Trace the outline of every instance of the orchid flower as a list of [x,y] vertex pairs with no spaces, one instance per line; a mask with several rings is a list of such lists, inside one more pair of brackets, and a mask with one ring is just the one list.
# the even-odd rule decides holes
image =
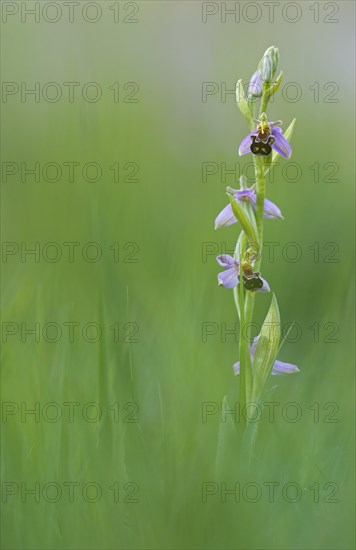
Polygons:
[[251,152],[256,155],[268,156],[272,152],[272,148],[278,153],[285,158],[290,158],[292,151],[287,139],[283,135],[281,128],[278,126],[283,123],[280,121],[268,122],[265,113],[263,113],[260,120],[256,121],[258,125],[256,129],[248,134],[242,141],[239,148],[239,155],[241,156]]
[[[230,192],[239,203],[248,202],[250,203],[254,210],[256,210],[257,197],[255,191],[255,186],[250,187],[252,188],[237,190],[228,187],[226,191]],[[236,217],[235,218],[230,202],[218,215],[215,221],[215,229],[229,226],[237,222]],[[264,201],[263,217],[270,219],[284,219],[280,210],[272,201],[265,198]]]
[[[224,254],[216,258],[220,266],[225,267],[225,271],[218,273],[218,281],[219,285],[230,289],[235,287],[239,284],[240,280],[240,263],[231,256],[232,255]],[[270,288],[267,282],[257,274],[253,275],[257,275],[262,284],[257,290],[263,292],[269,292]]]
[[[271,374],[273,375],[277,375],[281,376],[295,373],[299,372],[299,368],[295,365],[277,360],[274,363]],[[254,355],[257,344],[259,337],[257,336],[254,340],[252,345],[250,349],[251,360],[253,360]],[[240,362],[236,362],[233,366],[234,371],[236,376],[240,374]]]

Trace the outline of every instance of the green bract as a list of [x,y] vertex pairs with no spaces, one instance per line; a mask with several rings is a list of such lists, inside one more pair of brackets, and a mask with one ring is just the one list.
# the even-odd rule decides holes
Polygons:
[[235,200],[233,196],[227,193],[233,212],[238,221],[242,227],[243,230],[246,234],[248,239],[251,244],[255,244],[258,249],[259,247],[259,243],[258,239],[257,228],[253,218],[250,218],[243,207]]
[[254,383],[252,400],[257,401],[260,397],[266,382],[271,372],[279,348],[281,331],[280,324],[280,316],[277,301],[275,295],[273,294],[270,307],[263,324],[259,337],[255,351],[253,361]]
[[241,78],[236,85],[236,103],[251,129],[254,127],[253,115],[252,111],[253,107],[252,103],[246,100],[243,88]]

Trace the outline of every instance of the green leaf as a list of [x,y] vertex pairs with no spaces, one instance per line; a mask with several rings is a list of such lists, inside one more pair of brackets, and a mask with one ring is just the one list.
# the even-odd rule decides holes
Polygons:
[[258,342],[255,351],[253,361],[254,382],[253,395],[253,402],[257,401],[261,396],[266,382],[271,373],[273,365],[279,349],[281,330],[279,309],[275,295],[273,294],[271,305],[268,312],[261,329]]
[[245,96],[243,88],[241,79],[237,82],[236,87],[236,101],[237,105],[250,127],[251,128],[255,127],[254,126],[253,116],[252,115],[249,104],[246,99]]
[[233,212],[236,218],[237,219],[251,244],[255,244],[258,250],[259,248],[259,243],[256,225],[251,219],[248,215],[244,208],[236,201],[234,197],[227,193]]

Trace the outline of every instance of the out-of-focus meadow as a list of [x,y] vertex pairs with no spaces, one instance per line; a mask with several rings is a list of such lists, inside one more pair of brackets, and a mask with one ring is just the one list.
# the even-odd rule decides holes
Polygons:
[[[354,254],[353,28],[354,2],[298,2],[285,11],[277,5],[272,22],[266,5],[259,4],[262,15],[250,2],[225,3],[240,8],[240,21],[227,14],[224,22],[222,3],[163,1],[101,2],[77,5],[71,22],[67,3],[41,8],[38,22],[22,13],[20,3],[9,2],[2,20],[2,166],[2,504],[4,549],[157,549],[354,548],[354,435],[353,262]],[[239,440],[240,424],[220,414],[225,395],[231,409],[238,400],[238,382],[231,369],[238,356],[237,335],[225,332],[238,325],[231,291],[217,287],[217,253],[233,249],[238,233],[237,225],[214,232],[214,218],[226,203],[225,186],[237,186],[239,173],[246,173],[252,184],[251,157],[237,157],[237,147],[248,130],[231,93],[239,77],[247,83],[267,46],[278,45],[284,82],[269,109],[269,120],[283,119],[283,129],[296,117],[291,161],[281,159],[267,188],[267,196],[281,207],[285,221],[266,220],[263,273],[277,297],[283,324],[297,323],[279,358],[299,365],[300,374],[271,380],[268,401],[276,403],[271,422],[265,410],[259,425],[258,441],[250,468],[241,467]],[[261,322],[270,304],[271,294],[257,294],[256,321]],[[25,172],[39,162],[39,178]],[[240,483],[240,499],[224,491],[238,488]],[[23,93],[37,84],[39,96]]]

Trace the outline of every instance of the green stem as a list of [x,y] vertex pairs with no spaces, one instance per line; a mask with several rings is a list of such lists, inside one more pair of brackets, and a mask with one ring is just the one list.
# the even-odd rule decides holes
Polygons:
[[[241,352],[244,356],[245,368],[245,385],[246,403],[250,403],[253,391],[253,375],[251,358],[250,351],[250,325],[252,317],[253,309],[247,308],[247,304],[250,304],[251,299],[250,297],[253,293],[249,291],[245,291],[245,297],[244,308],[243,323],[241,323],[242,330],[240,330],[240,342],[242,342],[242,347]],[[242,284],[239,286],[243,286]]]
[[260,109],[260,117],[262,113],[266,113],[267,109],[268,102],[270,98],[269,94],[267,94],[267,90],[269,89],[270,83],[266,82],[264,82],[262,92],[261,104]]
[[[256,212],[256,222],[259,240],[259,251],[260,253],[255,263],[255,270],[258,271],[261,265],[261,258],[263,246],[263,215],[265,192],[265,182],[264,161],[259,157],[254,156],[255,171],[255,175],[257,191]],[[251,292],[247,292],[245,303],[245,320],[246,324],[251,323],[253,317],[255,298],[255,293]]]
[[[245,345],[243,336],[244,322],[244,288],[241,282],[238,286],[239,307],[240,313],[240,325],[239,348],[240,371],[239,382],[239,401],[242,411],[246,404],[246,372],[245,349]],[[240,270],[240,282],[242,277],[242,273]]]
[[[258,232],[259,246],[259,255],[255,263],[254,269],[259,272],[261,264],[263,245],[263,216],[265,193],[265,171],[266,165],[264,157],[254,157],[257,200],[256,201],[256,223]],[[250,466],[253,454],[253,451],[257,436],[257,425],[250,426],[247,426],[248,430],[246,432],[246,441],[248,449],[248,463]],[[244,319],[245,323],[249,326],[253,317],[255,298],[255,293],[252,292],[248,292],[245,300]],[[253,385],[249,394],[249,399],[253,401]],[[251,337],[249,332],[248,337],[250,341]],[[252,372],[252,365],[251,367],[251,374]]]
[[247,326],[245,314],[245,304],[250,292],[245,291],[243,283],[243,273],[241,265],[242,259],[242,251],[246,249],[247,238],[243,232],[237,243],[235,254],[236,258],[238,250],[238,258],[240,261],[240,283],[234,293],[237,310],[239,315],[240,323],[239,354],[240,364],[239,389],[239,401],[241,409],[243,410],[247,402],[249,402],[251,398],[253,386],[251,358],[250,355],[249,342],[246,336],[246,326]]
[[[255,297],[255,293],[253,292],[248,292],[246,296],[245,303],[245,322],[247,326],[252,320],[254,308]],[[249,328],[248,334],[247,336],[249,341],[250,341],[251,335],[251,331]]]
[[259,240],[259,244],[260,252],[262,252],[263,244],[263,216],[265,193],[265,168],[264,164],[263,157],[254,157],[255,168],[256,184],[257,189],[256,214],[256,221],[258,233]]

